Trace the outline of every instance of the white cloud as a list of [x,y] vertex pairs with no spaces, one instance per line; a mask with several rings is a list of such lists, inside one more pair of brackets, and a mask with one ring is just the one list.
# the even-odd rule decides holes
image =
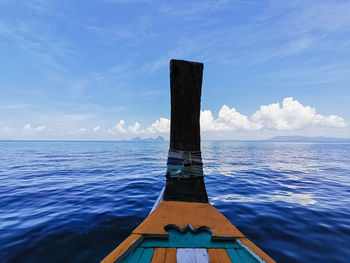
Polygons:
[[40,131],[42,131],[46,129],[46,125],[41,125],[43,126],[39,126],[35,128],[35,130]]
[[120,120],[118,124],[114,127],[107,130],[108,133],[111,134],[115,134],[119,132],[120,133],[126,133],[126,129],[124,128],[125,122],[124,120]]
[[139,134],[137,133],[142,133],[143,131],[144,130],[140,130],[140,125],[137,121],[134,125],[130,126],[128,126],[128,131],[130,131],[132,133]]
[[24,131],[27,131],[32,130],[31,124],[26,124],[23,128]]
[[118,131],[122,133],[125,133],[126,131],[124,127],[125,123],[125,122],[124,120],[120,120],[120,121],[114,128]]
[[126,122],[124,120],[120,120],[118,124],[112,128],[108,129],[107,132],[108,133],[114,135],[118,133],[126,134],[128,133],[132,133],[137,134],[142,133],[145,131],[140,129],[141,125],[137,122],[133,125],[131,125],[126,128],[125,126]]
[[209,110],[204,110],[206,111],[201,111],[200,120],[201,130],[204,131],[219,131],[228,130],[230,129],[226,124],[214,119],[214,118],[211,111]]
[[253,122],[249,121],[247,116],[241,114],[235,110],[235,108],[230,109],[227,105],[223,105],[218,115],[219,115],[219,121],[227,124],[230,129],[237,130],[235,129],[255,130],[260,129],[261,127]]
[[23,131],[28,132],[40,132],[46,129],[46,125],[39,126],[35,128],[30,125],[32,124],[26,124],[22,129]]
[[304,106],[297,101],[290,97],[284,99],[282,103],[282,107],[277,103],[266,105],[261,106],[259,110],[252,115],[253,122],[260,126],[268,129],[287,130],[295,130],[304,128],[308,126],[322,126],[345,127],[346,125],[344,119],[336,115],[324,116],[320,114],[317,114],[315,108],[311,108],[310,106]]
[[249,121],[248,116],[238,113],[235,108],[230,108],[224,104],[219,112],[217,120],[213,118],[211,111],[207,110],[201,112],[201,117],[200,121],[202,131],[227,131],[244,130],[251,131],[263,129],[282,130],[297,130],[311,126],[346,127],[344,119],[336,115],[324,116],[320,114],[317,114],[315,108],[311,108],[310,106],[304,106],[291,97],[283,99],[282,108],[279,103],[275,103],[268,105],[262,105],[259,110],[254,113]]
[[259,125],[248,120],[248,117],[238,112],[237,112],[235,108],[230,109],[227,105],[223,105],[218,114],[218,118],[215,120],[210,110],[206,110],[201,112],[200,122],[201,124],[201,129],[204,131],[234,131],[239,129],[246,130],[256,130],[261,128]]
[[157,120],[149,126],[146,130],[147,132],[152,133],[168,133],[170,130],[170,120],[165,118],[159,118],[161,119]]
[[[228,139],[232,138],[233,132],[236,137],[241,135],[242,138],[257,137],[261,138],[276,134],[281,134],[281,130],[286,135],[293,133],[300,135],[312,136],[317,133],[317,136],[325,136],[348,137],[348,129],[341,129],[348,126],[342,117],[335,115],[324,115],[317,113],[316,109],[310,106],[305,106],[291,97],[282,100],[282,103],[274,103],[266,105],[261,105],[257,111],[250,116],[238,112],[235,108],[231,108],[227,105],[223,105],[216,116],[209,110],[201,111],[200,121],[201,129],[205,136],[214,136],[215,139],[222,138]],[[20,128],[10,128],[8,127],[0,129],[0,136],[17,136],[21,137],[36,136],[51,138],[51,136],[90,136],[92,138],[102,138],[108,134],[117,139],[129,138],[135,134],[147,136],[151,135],[158,135],[169,133],[170,129],[170,120],[166,118],[160,118],[147,126],[143,126],[138,122],[128,125],[125,120],[120,120],[114,127],[110,128],[106,131],[95,125],[92,129],[81,128],[81,126],[89,127],[92,123],[80,123],[79,126],[70,127],[69,129],[49,128],[45,125],[34,126],[29,123]]]

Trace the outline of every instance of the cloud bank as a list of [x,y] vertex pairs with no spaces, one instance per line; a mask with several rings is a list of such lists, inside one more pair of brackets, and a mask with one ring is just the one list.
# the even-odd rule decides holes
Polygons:
[[[282,103],[274,103],[267,105],[263,105],[254,113],[250,116],[245,115],[226,105],[222,106],[215,118],[210,110],[205,110],[201,111],[200,121],[201,131],[205,134],[210,134],[217,138],[217,135],[234,132],[242,132],[246,134],[270,132],[287,131],[303,131],[309,128],[320,130],[323,128],[334,131],[338,128],[343,128],[347,126],[346,122],[342,117],[335,115],[331,115],[327,116],[317,113],[315,108],[303,105],[291,97],[283,99]],[[142,136],[153,136],[164,135],[170,132],[170,120],[166,118],[160,118],[144,128],[137,121],[133,124],[129,124],[124,120],[120,120],[115,126],[108,128],[92,123],[84,123],[88,126],[78,127],[80,128],[61,131],[52,127],[48,128],[47,124],[34,127],[30,124],[26,124],[19,131],[8,126],[0,130],[0,135],[7,136],[15,134],[25,136],[35,136],[52,135],[53,136],[62,135],[94,136],[119,139],[126,138],[130,138],[135,135]]]
[[[299,130],[310,127],[346,127],[345,120],[341,117],[334,115],[324,116],[316,112],[316,109],[309,106],[304,106],[299,102],[291,97],[283,99],[282,104],[276,103],[260,106],[260,109],[253,114],[250,118],[247,116],[238,112],[235,108],[231,108],[226,105],[222,106],[216,119],[210,110],[201,111],[200,122],[202,132],[210,132],[233,131],[240,130],[247,131],[270,130],[287,130],[285,131]],[[165,118],[160,118],[145,129],[141,129],[141,125],[137,122],[133,125],[129,126],[125,129],[125,121],[121,120],[114,128],[108,130],[109,134],[124,133],[129,133],[136,134],[149,133],[153,134],[160,133],[169,133],[170,129],[170,120]]]
[[304,106],[296,100],[291,97],[284,99],[281,106],[280,103],[275,103],[267,105],[262,105],[259,110],[254,113],[249,120],[247,116],[237,112],[235,108],[230,108],[224,104],[218,114],[218,118],[214,119],[211,111],[207,110],[201,112],[201,127],[202,131],[227,131],[244,130],[251,131],[264,129],[279,130],[298,130],[312,126],[317,127],[347,127],[344,119],[336,115],[324,116],[316,113],[316,109],[309,106]]

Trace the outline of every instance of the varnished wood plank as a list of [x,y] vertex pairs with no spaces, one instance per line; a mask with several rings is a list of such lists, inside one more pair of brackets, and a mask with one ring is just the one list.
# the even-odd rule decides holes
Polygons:
[[207,249],[210,263],[231,263],[231,261],[225,249]]
[[212,263],[213,261],[214,263],[217,258],[216,252],[215,249],[207,249],[209,259],[211,263]]
[[124,259],[127,255],[130,252],[139,244],[142,242],[143,238],[141,235],[137,234],[132,234],[126,239],[116,248],[100,262],[103,263],[111,263],[118,262]]
[[206,226],[212,229],[213,233],[213,238],[226,238],[245,237],[242,233],[228,221],[229,220],[209,203],[184,202],[174,201],[162,201],[159,205],[133,232],[135,234],[141,234],[157,236],[168,236],[166,231],[164,230],[164,226],[168,224],[175,224],[178,226],[183,228],[189,224],[194,228],[202,226]]
[[165,262],[166,254],[166,248],[155,248],[151,263],[163,263]]
[[258,247],[248,239],[244,237],[245,238],[239,238],[238,240],[240,241],[246,246],[259,257],[264,261],[267,263],[275,263],[275,261],[270,257],[266,254]]
[[176,253],[177,249],[175,248],[166,248],[166,252],[165,263],[176,263],[177,261]]

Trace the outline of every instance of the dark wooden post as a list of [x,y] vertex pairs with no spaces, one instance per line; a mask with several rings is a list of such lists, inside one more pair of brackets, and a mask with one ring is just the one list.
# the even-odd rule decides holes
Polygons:
[[[201,92],[203,69],[203,63],[190,62],[181,60],[170,60],[170,77],[171,99],[171,117],[170,140],[170,151],[175,151],[183,153],[184,155],[194,153],[200,156],[200,112]],[[165,178],[167,178],[166,187],[164,193],[163,200],[171,201],[208,202],[203,176],[191,176],[188,178],[172,178],[168,172]],[[200,169],[202,169],[201,158],[200,160]],[[168,162],[169,165],[169,157]]]

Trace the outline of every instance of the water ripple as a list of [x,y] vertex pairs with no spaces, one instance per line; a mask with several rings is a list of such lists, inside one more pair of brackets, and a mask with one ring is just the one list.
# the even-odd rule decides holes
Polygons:
[[[53,262],[97,262],[115,247],[147,216],[163,185],[168,143],[100,142],[32,142],[0,141],[0,262],[47,262],[48,257]],[[350,180],[350,144],[238,142],[203,142],[202,147],[206,185],[210,201],[249,238],[279,262],[347,262],[350,257]]]

